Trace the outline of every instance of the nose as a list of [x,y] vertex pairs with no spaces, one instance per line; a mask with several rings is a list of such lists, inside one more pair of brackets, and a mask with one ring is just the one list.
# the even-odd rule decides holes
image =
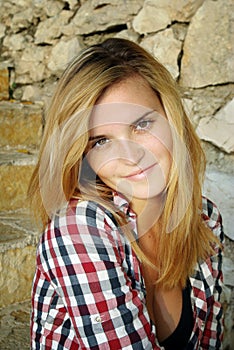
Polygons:
[[144,156],[145,154],[145,149],[139,144],[130,140],[125,140],[127,139],[123,140],[119,140],[118,145],[118,158],[120,158],[126,163],[135,164],[139,164],[139,163]]

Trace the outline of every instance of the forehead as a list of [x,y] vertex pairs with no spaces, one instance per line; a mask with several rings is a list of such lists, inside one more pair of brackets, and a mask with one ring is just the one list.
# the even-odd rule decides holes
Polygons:
[[105,104],[94,105],[90,118],[90,125],[89,125],[91,129],[104,125],[119,124],[130,124],[134,122],[138,119],[153,113],[153,112],[157,113],[153,109],[140,105],[129,103],[109,103]]
[[157,111],[160,114],[164,114],[164,109],[156,92],[151,87],[145,79],[138,75],[134,75],[111,85],[105,90],[98,100],[92,111],[90,122],[90,127],[94,128],[98,126],[108,124],[124,123],[130,124],[143,116],[153,110]]

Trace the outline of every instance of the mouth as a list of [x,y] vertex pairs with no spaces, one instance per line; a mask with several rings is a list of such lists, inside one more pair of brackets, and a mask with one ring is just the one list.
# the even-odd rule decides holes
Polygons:
[[146,169],[139,170],[130,174],[124,177],[127,179],[132,180],[140,180],[145,178],[153,167],[157,165],[159,163],[155,163],[151,165],[145,168]]

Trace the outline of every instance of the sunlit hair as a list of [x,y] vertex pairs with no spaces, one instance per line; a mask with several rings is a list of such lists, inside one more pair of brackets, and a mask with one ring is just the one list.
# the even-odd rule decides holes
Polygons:
[[[146,51],[136,44],[128,40],[115,38],[107,40],[100,44],[92,46],[81,52],[65,71],[58,84],[49,108],[47,112],[44,134],[40,149],[38,162],[32,177],[28,194],[36,213],[42,221],[44,228],[50,219],[50,213],[43,202],[43,191],[51,194],[48,205],[53,205],[53,210],[58,209],[64,200],[68,200],[75,196],[85,200],[92,199],[100,202],[112,212],[120,226],[125,227],[126,235],[132,235],[127,228],[124,216],[117,212],[112,203],[112,191],[101,182],[83,181],[78,182],[82,169],[82,161],[89,137],[88,130],[90,111],[100,97],[107,88],[127,78],[136,75],[143,77],[159,97],[167,115],[169,122],[173,127],[173,160],[170,177],[168,183],[166,200],[164,209],[160,219],[161,232],[156,237],[157,245],[155,252],[156,269],[158,270],[158,278],[157,282],[166,288],[170,288],[179,284],[184,286],[188,277],[192,272],[197,262],[212,253],[212,243],[216,241],[212,233],[203,222],[201,215],[201,188],[205,166],[205,158],[200,143],[184,110],[178,91],[178,87],[166,69]],[[136,253],[143,263],[150,263],[137,244],[133,239],[132,244]],[[70,120],[76,120],[76,127],[73,133],[67,132]],[[180,145],[185,145],[183,150]],[[60,196],[62,191],[64,198]]]

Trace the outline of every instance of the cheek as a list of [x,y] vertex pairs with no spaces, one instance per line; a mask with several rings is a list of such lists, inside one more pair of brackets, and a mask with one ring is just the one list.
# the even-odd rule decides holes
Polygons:
[[167,143],[166,145],[156,138],[155,137],[150,140],[149,141],[147,145],[144,145],[153,156],[156,161],[159,162],[161,169],[162,173],[163,173],[165,178],[168,178],[168,175],[171,167],[172,161],[172,143]]
[[163,143],[156,137],[151,135],[151,137],[150,137],[146,140],[145,141],[143,146],[146,151],[146,153],[153,155],[157,160],[160,160],[167,150]]
[[112,160],[107,160],[106,158],[96,154],[95,156],[94,154],[87,157],[90,166],[97,175],[101,178],[109,178],[113,176],[116,172],[117,166],[116,161]]
[[90,166],[96,174],[99,172],[100,168],[102,168],[105,163],[105,162],[102,155],[97,153],[92,150],[90,150],[86,155],[86,159],[88,162]]

